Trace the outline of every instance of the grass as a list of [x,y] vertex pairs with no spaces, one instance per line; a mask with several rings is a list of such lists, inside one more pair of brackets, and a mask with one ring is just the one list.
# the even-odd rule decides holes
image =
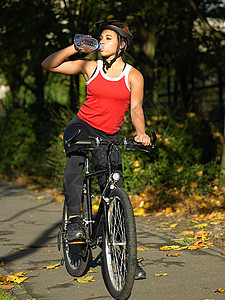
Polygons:
[[0,286],[0,299],[3,300],[15,300],[17,299],[11,296],[6,294],[2,288]]

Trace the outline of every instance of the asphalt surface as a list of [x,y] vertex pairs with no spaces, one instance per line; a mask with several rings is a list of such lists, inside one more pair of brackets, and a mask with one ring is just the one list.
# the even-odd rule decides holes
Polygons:
[[[60,263],[62,258],[62,252],[57,251],[57,235],[62,213],[62,203],[58,204],[52,200],[52,196],[23,188],[18,186],[0,183],[0,262],[4,261],[4,266],[0,267],[0,274],[5,275],[9,273],[25,272],[28,279],[22,285],[23,289],[14,288],[12,291],[19,300],[29,299],[68,300],[74,299],[78,300],[97,299],[112,299],[105,287],[101,272],[101,250],[97,249],[93,251],[93,259],[91,270],[96,271],[87,275],[93,275],[95,281],[83,284],[77,282],[68,274],[64,265],[57,269],[47,269],[43,267]],[[130,299],[140,300],[174,300],[225,299],[225,295],[215,291],[220,288],[225,290],[225,252],[221,249],[213,248],[202,250],[184,250],[179,257],[168,257],[164,251],[159,251],[159,247],[173,244],[172,236],[140,224],[137,219],[138,246],[142,249],[149,249],[144,251],[138,251],[138,257],[144,259],[143,263],[148,279],[135,281]],[[164,276],[155,276],[155,274],[168,274]]]

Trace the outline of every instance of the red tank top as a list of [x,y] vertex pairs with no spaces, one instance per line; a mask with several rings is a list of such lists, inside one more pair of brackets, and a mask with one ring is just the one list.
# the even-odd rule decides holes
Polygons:
[[102,131],[108,134],[113,134],[119,131],[120,128],[123,123],[125,114],[129,107],[130,103],[130,98],[131,92],[128,85],[128,76],[129,72],[132,67],[128,63],[119,77],[115,78],[108,77],[103,70],[103,61],[99,60],[96,71],[87,83],[87,93],[86,100],[83,105],[80,109],[77,115],[81,119],[86,122],[93,127]]

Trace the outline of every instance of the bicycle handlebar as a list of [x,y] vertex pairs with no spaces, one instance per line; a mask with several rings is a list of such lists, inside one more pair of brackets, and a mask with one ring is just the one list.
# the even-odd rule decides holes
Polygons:
[[[101,145],[113,145],[124,146],[126,150],[133,151],[139,151],[143,152],[150,153],[150,151],[146,149],[128,148],[131,147],[138,146],[142,146],[142,144],[137,142],[135,142],[133,137],[126,138],[111,141],[105,140],[100,139],[99,137],[95,138],[92,138],[92,140],[83,141],[81,140],[77,140],[78,137],[81,132],[80,128],[71,138],[65,141],[65,144],[69,147],[72,145],[76,145],[91,146],[95,148],[97,148]],[[148,146],[153,149],[156,145],[156,139],[157,141],[156,135],[154,131],[151,131],[151,135],[152,139],[150,145]]]

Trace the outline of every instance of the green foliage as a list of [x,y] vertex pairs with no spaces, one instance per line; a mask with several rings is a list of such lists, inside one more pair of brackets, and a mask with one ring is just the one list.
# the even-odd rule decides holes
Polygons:
[[58,187],[58,188],[62,188],[62,181],[65,168],[66,161],[66,157],[63,144],[63,135],[65,128],[68,124],[71,119],[73,118],[74,114],[69,108],[64,108],[60,110],[58,114],[55,114],[54,119],[58,128],[57,132],[59,132],[59,134],[55,135],[53,139],[50,142],[49,148],[47,149],[45,157],[46,159],[46,172],[48,173],[49,179],[48,179],[51,184]]
[[[146,130],[154,129],[158,137],[156,149],[151,150],[151,155],[146,155],[138,152],[132,153],[123,152],[124,188],[131,193],[139,193],[144,191],[150,185],[157,189],[161,189],[162,197],[167,189],[177,189],[187,194],[195,189],[202,193],[206,193],[208,188],[208,183],[219,177],[221,147],[220,139],[213,135],[213,129],[210,124],[201,118],[197,118],[194,113],[190,113],[183,122],[176,122],[175,118],[168,116],[153,116],[146,122],[152,125]],[[129,124],[129,120],[126,120],[122,130],[122,135],[132,134],[132,129]]]
[[3,300],[16,300],[16,298],[6,294],[2,288],[0,286],[0,299]]
[[36,119],[33,115],[29,115],[28,113],[21,109],[16,109],[0,120],[0,129],[1,127],[0,136],[1,136],[0,143],[1,152],[0,153],[0,169],[1,173],[11,175],[21,174],[21,170],[25,174],[31,174],[34,170],[33,160],[32,158],[35,154],[37,146],[37,140],[35,134],[33,130],[33,126]]

